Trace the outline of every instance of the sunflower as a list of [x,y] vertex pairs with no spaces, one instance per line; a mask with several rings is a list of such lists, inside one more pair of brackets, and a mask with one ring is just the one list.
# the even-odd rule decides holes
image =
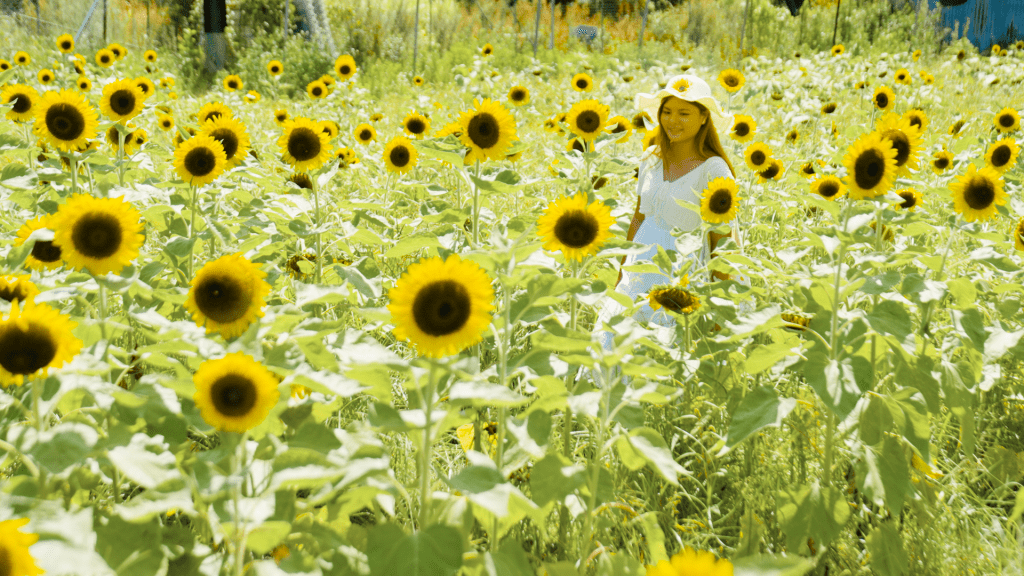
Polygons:
[[809,327],[812,317],[806,316],[801,314],[789,313],[781,313],[781,319],[788,325],[783,327],[792,331],[804,331]]
[[47,85],[51,83],[54,79],[54,75],[52,71],[48,69],[42,69],[38,71],[37,76],[38,81],[43,85]]
[[[808,162],[802,165],[800,171],[800,175],[805,178],[811,178],[815,176],[816,172],[814,166],[814,161]],[[820,159],[818,162],[819,165],[823,166],[824,164]]]
[[592,142],[597,136],[606,131],[607,120],[609,113],[609,107],[595,100],[587,100],[575,103],[567,115],[566,121],[571,132],[588,141]]
[[771,148],[766,144],[759,142],[755,142],[745,149],[744,155],[747,166],[754,171],[760,171],[769,167],[772,156]]
[[1020,149],[1012,137],[1007,137],[990,145],[986,154],[985,158],[987,165],[995,169],[998,173],[1003,174],[1015,166]]
[[34,119],[35,114],[34,107],[38,101],[39,96],[35,89],[31,87],[19,84],[7,86],[0,95],[0,104],[9,104],[13,103],[13,108],[6,113],[6,118],[15,122],[25,122]]
[[219,102],[205,104],[199,111],[197,114],[197,118],[200,125],[204,124],[208,121],[219,116],[228,117],[233,117],[233,113],[231,109],[225,105]]
[[270,285],[264,281],[266,274],[255,264],[243,257],[239,252],[205,264],[192,281],[185,306],[198,326],[205,325],[207,334],[218,332],[226,339],[237,337],[244,333],[251,323],[264,316],[265,299],[270,291]]
[[451,254],[446,260],[436,257],[414,263],[389,292],[390,303],[387,307],[391,313],[395,326],[392,331],[397,339],[411,342],[422,355],[437,358],[458,353],[470,346],[479,342],[491,321],[494,297],[491,278],[474,262],[462,259],[456,254]]
[[326,97],[328,93],[326,85],[321,80],[314,80],[307,85],[306,92],[310,99],[321,99]]
[[244,84],[241,78],[237,75],[229,75],[224,79],[223,84],[224,88],[229,91],[234,91],[239,90],[243,88]]
[[151,63],[155,63],[157,59],[158,55],[155,50],[150,49],[145,51],[143,55],[144,60]]
[[413,85],[419,87],[423,85],[425,81],[423,77],[419,75],[415,75],[413,79]]
[[390,172],[400,174],[408,173],[418,162],[418,152],[409,139],[402,136],[395,136],[385,147],[383,154],[383,158],[386,168]]
[[920,109],[911,109],[903,114],[903,118],[905,119],[923,135],[929,123],[928,117],[924,111]]
[[646,576],[680,576],[696,574],[703,576],[733,576],[733,565],[726,559],[716,559],[713,553],[706,551],[697,551],[687,546],[683,551],[673,556],[670,561],[661,560],[657,565],[647,565],[647,571]]
[[658,132],[652,131],[646,134],[645,134],[641,141],[641,150],[646,150],[655,144],[657,140],[658,136]]
[[54,215],[50,225],[55,232],[53,243],[60,249],[64,260],[73,268],[86,268],[91,274],[99,276],[112,272],[119,274],[124,267],[137,257],[144,240],[141,216],[135,208],[121,198],[96,198],[86,194],[74,194]]
[[0,72],[3,72],[9,70],[12,66],[10,62],[4,59],[0,59]]
[[896,157],[898,153],[889,140],[884,138],[877,132],[870,132],[859,139],[849,148],[844,158],[843,163],[847,170],[845,182],[849,189],[850,195],[855,199],[873,198],[885,194],[891,186],[897,170]]
[[144,98],[147,98],[155,93],[156,88],[153,82],[149,78],[143,77],[139,77],[134,80],[135,85],[139,88]]
[[283,65],[279,60],[273,60],[268,63],[266,68],[269,74],[275,77],[280,76],[283,72]]
[[223,432],[245,432],[260,425],[265,420],[280,398],[277,377],[264,366],[243,352],[234,352],[220,359],[205,361],[196,372],[193,379],[196,389],[193,399],[205,422]]
[[[82,342],[71,333],[76,326],[75,322],[46,305],[30,301],[25,303],[13,302],[9,315],[0,321],[0,386],[21,385],[28,379],[38,376],[46,376],[51,368],[59,368],[74,358],[81,350]],[[0,540],[0,552],[4,552],[8,541],[6,537]]]
[[353,136],[358,142],[365,145],[376,140],[377,136],[376,132],[372,125],[366,123],[362,123],[353,130]]
[[493,47],[490,43],[486,43],[481,50],[481,55],[486,57],[492,55],[494,51]]
[[287,110],[283,109],[276,109],[274,116],[275,122],[279,125],[283,125],[289,118],[289,114]]
[[227,157],[223,146],[219,141],[208,135],[197,135],[181,143],[175,151],[173,164],[177,172],[182,179],[194,186],[200,186],[210,183],[223,172],[227,164]]
[[119,62],[127,55],[127,51],[124,47],[117,43],[112,43],[107,47]]
[[996,206],[1006,204],[1006,198],[1001,177],[996,170],[987,165],[979,170],[971,163],[966,174],[957,177],[955,182],[951,182],[949,186],[954,203],[954,210],[968,222],[991,219],[997,212]]
[[100,109],[103,114],[112,120],[120,122],[132,119],[142,111],[145,100],[145,96],[140,88],[136,85],[134,81],[125,79],[113,82],[104,86],[102,96],[100,100]]
[[383,119],[384,115],[378,112],[371,115],[371,122],[377,122]]
[[209,136],[220,143],[224,151],[226,162],[226,169],[239,165],[247,154],[250,146],[250,138],[244,125],[236,119],[232,118],[218,117],[203,124],[199,134]]
[[574,137],[566,144],[566,152],[578,151],[582,154],[586,152],[586,148],[584,142],[578,138]]
[[100,50],[96,53],[95,58],[96,63],[102,67],[106,68],[111,66],[115,62],[116,58],[114,54],[111,50],[105,48]]
[[697,310],[702,305],[699,297],[688,291],[683,288],[686,285],[688,278],[678,286],[670,286],[654,288],[648,293],[648,304],[652,310],[657,310],[661,308],[680,314],[689,314]]
[[738,196],[738,188],[734,179],[725,177],[718,177],[709,182],[701,197],[701,217],[708,223],[726,223],[735,218],[741,197]]
[[898,84],[907,85],[912,84],[912,76],[908,70],[903,67],[896,72],[895,76],[895,80]]
[[800,138],[800,134],[797,128],[792,128],[787,134],[785,138],[787,142],[791,144],[795,144]]
[[944,150],[937,152],[933,155],[931,165],[933,170],[937,175],[941,175],[946,170],[950,167],[954,159],[953,155],[945,149]]
[[757,125],[753,118],[747,115],[737,114],[734,119],[734,123],[730,132],[730,137],[739,142],[746,142],[752,139],[757,130]]
[[486,99],[481,103],[478,99],[474,99],[474,109],[460,113],[459,121],[462,132],[459,136],[460,141],[470,149],[465,158],[465,163],[470,164],[477,160],[484,161],[488,159],[496,161],[504,159],[508,148],[516,137],[516,123],[512,116],[499,102]]
[[[35,270],[54,269],[60,267],[62,263],[61,251],[59,247],[55,246],[52,241],[36,240],[32,250],[26,260],[26,265],[31,269]],[[47,215],[35,218],[26,222],[18,231],[14,246],[22,246],[35,231],[42,229],[52,230],[51,220],[52,216]]]
[[292,165],[295,170],[304,171],[314,170],[322,166],[330,157],[331,147],[328,137],[316,123],[304,117],[298,117],[286,122],[284,126],[284,132],[277,142],[283,153],[284,161]]
[[31,58],[27,52],[22,51],[18,51],[14,56],[14,60],[17,65],[22,66],[27,66],[31,64]]
[[889,111],[895,106],[895,96],[892,90],[886,86],[879,86],[874,92],[872,100],[875,107],[884,112]]
[[1004,133],[1014,132],[1020,128],[1020,117],[1018,113],[1015,109],[1007,107],[999,111],[995,116],[993,120],[995,127],[999,132]]
[[[475,444],[475,426],[472,422],[458,427],[456,430],[456,436],[460,445],[465,453],[473,449]],[[487,439],[486,447],[487,451],[495,455],[498,440],[497,427],[498,423],[492,421],[482,427],[482,431],[486,433]]]
[[[115,123],[105,132],[105,138],[112,151],[117,152],[120,146],[120,132],[118,129],[119,124]],[[124,136],[124,151],[126,156],[132,156],[136,150],[136,147],[130,133]],[[125,128],[133,128],[135,124],[130,124]]]
[[30,279],[30,275],[12,275],[10,276],[0,276],[0,300],[4,300],[8,302],[12,302],[16,300],[23,303],[33,299],[39,292],[38,288]]
[[634,129],[638,131],[646,132],[647,128],[644,120],[651,121],[650,116],[645,112],[640,112],[633,116],[631,120],[631,124]]
[[61,53],[68,54],[73,52],[75,46],[73,37],[69,34],[63,34],[56,39],[56,46]]
[[148,140],[148,132],[142,128],[138,128],[133,132],[129,135],[129,139],[125,142],[131,141],[134,145],[140,149]]
[[740,71],[733,69],[722,70],[718,77],[718,80],[721,86],[729,92],[732,93],[739,91],[744,86],[745,80],[743,75]]
[[920,192],[911,188],[896,190],[896,194],[902,198],[903,200],[898,206],[903,209],[910,211],[914,211],[915,208],[921,204],[923,196]]
[[578,73],[571,79],[571,85],[574,90],[578,92],[590,92],[593,88],[593,80],[587,73]]
[[810,191],[818,195],[831,201],[843,195],[846,191],[846,187],[838,177],[830,175],[826,175],[818,179],[811,184]]
[[329,94],[333,93],[336,84],[334,78],[326,74],[317,79],[324,84],[327,89]]
[[948,133],[949,135],[954,136],[958,134],[967,123],[963,120],[959,120],[949,126]]
[[615,116],[608,120],[607,130],[609,133],[622,135],[615,143],[624,143],[628,141],[633,131],[632,127],[628,119],[622,116]]
[[90,91],[92,86],[92,82],[85,76],[81,76],[76,80],[76,85],[80,92],[86,92]]
[[831,52],[832,56],[838,56],[844,53],[845,52],[845,48],[843,45],[839,44],[832,47]]
[[417,139],[422,139],[429,130],[430,126],[430,120],[421,114],[414,112],[410,112],[403,121],[403,127],[406,134]]
[[175,82],[174,78],[170,77],[165,77],[160,80],[160,86],[163,88],[170,88],[174,86]]
[[610,216],[610,208],[602,202],[598,201],[587,204],[587,197],[582,191],[572,197],[565,196],[549,204],[537,223],[537,234],[544,240],[543,247],[550,251],[560,251],[567,260],[582,261],[585,257],[595,254],[605,242],[613,236],[610,229],[615,220]]
[[1016,225],[1010,228],[1010,233],[1014,240],[1015,248],[1020,251],[1024,251],[1024,218],[1021,218]]
[[158,116],[158,127],[163,131],[171,131],[174,127],[174,121],[173,117],[169,115],[162,114]]
[[39,535],[32,533],[23,533],[19,530],[29,522],[28,518],[0,521],[0,558],[4,559],[4,573],[13,576],[35,576],[45,573],[35,564],[35,560],[28,549],[39,540]]
[[311,178],[305,173],[301,172],[297,172],[292,174],[289,178],[289,182],[295,184],[298,188],[312,190],[313,186]]
[[352,56],[346,54],[337,58],[334,64],[334,71],[342,82],[346,81],[352,77],[357,71],[357,66]]
[[338,134],[340,129],[337,123],[331,120],[326,120],[318,122],[318,124],[322,132],[328,135],[329,141],[334,139]]
[[39,104],[35,108],[35,122],[34,129],[36,133],[45,137],[53,145],[65,151],[71,151],[85,145],[87,141],[95,137],[97,132],[98,119],[95,111],[81,94],[68,90],[46,92],[41,98]]
[[528,89],[520,85],[516,85],[510,89],[507,96],[510,103],[516,106],[521,106],[530,102],[530,93]]
[[896,165],[900,174],[909,174],[911,169],[917,170],[918,166],[918,153],[923,142],[919,131],[911,125],[909,118],[903,118],[891,113],[887,113],[876,123],[876,131],[884,139],[889,141],[893,148],[897,150]]

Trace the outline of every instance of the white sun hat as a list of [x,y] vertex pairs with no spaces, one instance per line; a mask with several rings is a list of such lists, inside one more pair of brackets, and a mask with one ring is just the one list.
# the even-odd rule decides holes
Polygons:
[[718,101],[714,97],[708,84],[699,77],[688,74],[674,76],[666,83],[666,87],[654,94],[638,93],[635,100],[637,109],[646,113],[655,127],[659,122],[658,113],[662,100],[666,97],[671,95],[690,102],[698,102],[708,109],[715,128],[718,134],[722,135],[729,132],[732,128],[734,123],[734,116],[724,112]]

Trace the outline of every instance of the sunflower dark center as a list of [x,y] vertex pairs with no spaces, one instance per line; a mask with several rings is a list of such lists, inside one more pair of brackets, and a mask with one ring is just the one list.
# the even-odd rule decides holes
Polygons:
[[114,215],[103,213],[90,213],[78,219],[72,231],[72,243],[77,251],[90,258],[103,259],[116,253],[122,244],[122,230],[119,222]]
[[581,210],[572,210],[567,212],[558,219],[554,227],[554,233],[559,242],[571,248],[583,248],[593,243],[599,232],[598,223],[594,217]]
[[877,150],[872,148],[865,151],[858,156],[854,164],[854,179],[860,189],[867,190],[872,190],[881,182],[885,174],[885,160],[881,153]]
[[592,133],[597,131],[600,127],[601,121],[600,116],[597,112],[590,110],[586,110],[578,115],[576,121],[576,125],[578,128],[586,133]]
[[122,115],[126,115],[131,113],[135,107],[136,99],[132,91],[126,90],[118,90],[113,93],[110,98],[110,105],[112,110],[117,114]]
[[85,129],[85,119],[81,111],[73,105],[68,103],[61,103],[50,106],[45,115],[45,124],[50,133],[59,140],[72,141],[80,137]]
[[426,128],[425,123],[421,119],[417,118],[413,118],[407,122],[406,126],[409,131],[414,134],[422,134]]
[[750,157],[751,162],[756,166],[762,165],[766,161],[766,156],[764,152],[760,150],[755,150]]
[[804,166],[802,170],[805,174],[811,175],[816,174],[812,165],[808,164],[809,165]]
[[836,104],[832,103],[828,104],[823,107],[823,111],[827,114],[831,114],[831,113],[835,112],[836,108],[837,108]]
[[168,119],[164,119],[161,123],[164,128],[170,128],[172,124],[172,122]]
[[876,95],[875,100],[877,107],[882,108],[887,108],[889,101],[888,96],[883,93]]
[[370,140],[372,136],[371,132],[365,129],[360,132],[359,137],[361,140],[366,141]]
[[1009,128],[1013,126],[1015,122],[1013,116],[1009,114],[1004,114],[999,117],[999,125],[1005,128]]
[[237,151],[239,146],[239,141],[237,135],[231,130],[227,128],[220,128],[213,131],[210,135],[215,139],[221,143],[223,147],[228,160],[232,159]]
[[764,170],[759,172],[760,176],[766,179],[772,179],[778,174],[780,168],[778,164],[772,163],[769,167]]
[[343,75],[348,75],[351,71],[351,70],[350,66],[346,64],[340,67],[340,74]]
[[312,88],[312,93],[313,95],[318,97],[323,93],[323,89],[321,87],[317,86]]
[[14,103],[12,111],[18,114],[23,114],[32,108],[32,102],[28,95],[24,94],[15,94],[12,99]]
[[194,177],[202,177],[211,173],[216,168],[216,157],[213,151],[206,147],[200,146],[189,151],[186,155],[183,163],[187,171]]
[[665,291],[658,293],[655,297],[656,301],[663,307],[674,312],[680,313],[683,309],[690,307],[694,302],[694,297],[686,291],[678,290],[671,290]]
[[51,78],[52,77],[48,74],[43,74],[42,77],[42,81],[45,82],[49,82]]
[[709,208],[713,213],[721,215],[729,212],[732,206],[733,199],[730,190],[721,189],[715,191],[711,196],[709,200]]
[[836,195],[839,191],[839,186],[837,183],[829,181],[821,184],[818,189],[820,195],[826,198],[831,198]]
[[139,83],[137,86],[143,94],[148,94],[149,90],[149,88],[147,84],[143,83]]
[[736,135],[742,137],[747,135],[750,131],[750,127],[746,122],[742,122],[737,124],[734,131]]
[[63,41],[61,44],[61,49],[64,50],[71,50],[73,46],[71,42],[69,41]]
[[297,185],[299,187],[305,189],[312,189],[312,182],[309,176],[305,174],[299,173],[290,177],[290,181]]
[[739,82],[738,78],[734,76],[727,76],[724,81],[727,86],[733,87],[737,86]]
[[100,59],[103,64],[107,63],[110,61],[110,57],[107,55],[101,55]]
[[[17,375],[29,375],[48,365],[57,354],[58,347],[56,342],[45,327],[35,323],[29,323],[26,330],[21,328],[16,324],[12,322],[7,330],[0,334],[0,366],[10,373]],[[5,568],[4,562],[9,563],[9,558],[0,557],[0,568]],[[6,550],[1,545],[0,551]]]
[[624,132],[628,129],[627,128],[624,124],[620,122],[621,123],[617,123],[615,127],[610,132],[616,134]]
[[216,275],[205,279],[195,286],[195,298],[197,307],[207,317],[219,323],[230,323],[243,317],[250,306],[251,296],[238,279],[227,275]]
[[276,74],[277,73],[278,73],[280,69],[277,65],[271,67],[271,72]]
[[942,157],[935,159],[934,164],[935,168],[941,169],[945,169],[949,166],[949,161],[946,157]]
[[298,161],[307,161],[315,158],[321,153],[321,144],[319,136],[312,130],[303,126],[292,131],[288,139],[287,145],[288,153]]
[[586,151],[582,143],[579,139],[574,139],[573,142],[573,146],[572,144],[573,149],[582,153],[585,153]]
[[910,154],[910,144],[908,138],[902,131],[896,130],[889,130],[883,134],[883,138],[887,139],[892,143],[892,147],[897,150],[896,162],[897,167],[901,167],[908,161]]
[[419,329],[430,336],[441,337],[457,332],[465,325],[471,314],[471,299],[468,291],[463,284],[454,280],[440,280],[423,287],[418,293],[413,304],[413,317]]
[[1009,162],[1011,155],[1011,149],[1005,144],[997,147],[992,154],[992,165],[998,168],[1004,166]]
[[478,147],[482,149],[488,149],[496,145],[500,138],[500,132],[497,120],[492,114],[484,112],[475,115],[469,120],[468,135],[472,142]]
[[525,99],[525,92],[521,90],[514,90],[511,96],[513,101],[520,101],[524,99]]
[[31,253],[33,257],[42,262],[48,263],[60,261],[61,257],[61,252],[60,248],[53,244],[52,241],[37,241],[34,245]]
[[411,157],[410,152],[406,147],[400,145],[391,150],[389,157],[390,162],[397,168],[404,168],[409,162]]
[[916,116],[912,116],[910,119],[910,124],[913,126],[918,127],[916,128],[921,129],[923,125],[921,118]]
[[249,379],[243,376],[235,374],[228,374],[217,380],[211,387],[211,396],[214,406],[218,413],[230,417],[238,417],[245,416],[255,406],[258,394],[255,384]]
[[989,208],[995,199],[995,190],[993,185],[988,179],[981,177],[974,177],[967,185],[964,190],[964,199],[969,206],[975,210],[983,210]]
[[916,197],[913,193],[907,192],[900,192],[899,195],[904,201],[899,205],[904,209],[908,209],[914,207],[916,204]]
[[[0,299],[10,302],[13,302],[16,298],[23,303],[27,295],[26,291],[21,283],[11,286],[0,288]],[[2,576],[2,572],[0,572],[0,576]]]
[[580,89],[585,89],[589,86],[589,82],[584,78],[581,78],[576,81],[576,87]]
[[230,88],[235,89],[237,89],[238,85],[237,81],[231,80],[228,84]]

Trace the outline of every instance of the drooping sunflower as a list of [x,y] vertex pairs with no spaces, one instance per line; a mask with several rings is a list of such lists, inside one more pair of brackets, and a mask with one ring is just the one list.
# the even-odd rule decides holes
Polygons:
[[172,130],[174,127],[174,120],[172,116],[164,114],[160,114],[162,115],[158,115],[158,126],[161,130],[166,132]]
[[138,87],[144,98],[148,98],[154,94],[156,89],[155,85],[149,78],[143,77],[139,77],[134,80],[135,85]]
[[205,326],[207,334],[218,332],[226,339],[237,337],[244,333],[252,323],[264,316],[265,299],[270,291],[270,285],[264,280],[266,273],[239,253],[235,253],[205,264],[192,281],[185,306],[198,326]]
[[363,123],[354,128],[353,135],[357,142],[365,145],[376,140],[377,136],[375,129],[368,123]]
[[899,174],[910,175],[910,169],[918,170],[918,155],[923,142],[919,131],[910,124],[910,120],[891,113],[887,113],[876,123],[876,131],[884,139],[888,140],[893,148],[897,150],[896,163]]
[[726,69],[721,72],[718,77],[718,80],[721,86],[729,92],[734,93],[740,90],[744,86],[745,80],[744,76],[740,71],[733,69]]
[[870,132],[858,139],[848,150],[844,158],[843,163],[847,170],[845,181],[851,197],[857,200],[884,195],[891,187],[897,171],[896,158],[898,153],[889,140],[884,138],[877,132]]
[[595,100],[587,100],[575,103],[567,114],[566,121],[571,132],[584,139],[591,142],[599,135],[606,131],[607,118],[610,112],[609,107]]
[[845,48],[841,43],[836,45],[831,48],[831,53],[833,57],[841,55],[845,52]]
[[773,156],[771,148],[766,144],[759,142],[755,142],[745,149],[744,155],[747,166],[754,171],[760,171],[764,170],[770,166],[770,162]]
[[734,179],[725,177],[718,177],[709,182],[701,197],[701,216],[704,221],[711,223],[725,223],[735,219],[741,197],[738,196],[738,187]]
[[791,144],[795,144],[799,140],[800,136],[799,130],[797,128],[793,128],[787,133],[786,137],[786,141]]
[[928,115],[923,110],[914,108],[907,111],[903,114],[903,119],[905,119],[923,135],[929,123]]
[[416,112],[411,112],[403,119],[403,128],[406,134],[417,139],[423,139],[430,129],[430,120],[424,116]]
[[15,63],[20,66],[27,66],[31,64],[31,58],[27,52],[21,51],[15,52],[14,59]]
[[233,111],[228,107],[222,103],[218,102],[213,102],[203,105],[197,114],[197,118],[200,125],[204,124],[211,119],[218,117],[233,117]]
[[915,189],[909,188],[896,190],[896,194],[904,200],[898,205],[903,210],[914,211],[916,207],[920,206],[923,198],[921,193]]
[[1016,225],[1010,228],[1010,233],[1014,240],[1014,244],[1017,251],[1024,251],[1024,218],[1021,218]]
[[110,67],[115,62],[116,58],[114,54],[111,50],[104,48],[96,52],[95,59],[97,64],[104,68]]
[[250,138],[244,125],[236,119],[232,118],[218,117],[203,124],[199,134],[208,136],[219,142],[223,148],[227,165],[224,169],[229,169],[240,164],[247,154],[250,146]]
[[80,92],[87,92],[91,90],[92,84],[91,80],[86,77],[82,76],[76,80],[76,85]]
[[489,56],[493,54],[494,50],[493,46],[489,43],[487,43],[482,47],[481,51],[481,55],[486,56],[484,57]]
[[234,352],[220,359],[204,361],[192,378],[197,389],[193,399],[204,421],[220,431],[242,433],[261,425],[280,398],[277,377],[264,366],[243,352]]
[[631,120],[631,124],[633,128],[639,132],[640,131],[647,132],[647,127],[644,120],[651,121],[649,115],[645,112],[640,112],[633,116]]
[[582,72],[575,74],[571,81],[571,85],[574,90],[578,92],[590,92],[593,88],[593,79],[587,74]]
[[521,106],[530,102],[530,93],[528,89],[520,85],[516,85],[510,89],[507,95],[509,102],[516,106]]
[[963,120],[959,120],[950,125],[948,130],[948,134],[952,136],[959,134],[962,129],[967,123]]
[[729,135],[738,142],[746,142],[752,139],[757,131],[757,125],[753,118],[747,115],[737,114],[734,119],[734,123]]
[[875,89],[872,98],[873,103],[876,108],[884,112],[890,111],[895,105],[895,95],[891,89],[883,85]]
[[176,148],[173,163],[177,172],[182,179],[194,186],[200,186],[210,183],[222,173],[227,166],[227,157],[223,147],[219,141],[207,135],[196,135],[183,142]]
[[249,90],[243,98],[244,101],[249,104],[253,104],[258,103],[261,99],[261,95],[257,92],[253,90]]
[[7,276],[0,276],[0,300],[4,300],[8,302],[12,302],[16,300],[23,303],[33,299],[39,292],[38,287],[32,282],[29,275],[9,275]]
[[826,175],[814,181],[810,187],[810,191],[821,196],[831,201],[842,196],[846,191],[846,187],[838,177],[831,175]]
[[234,91],[242,89],[244,86],[242,79],[237,75],[229,75],[224,78],[223,84],[224,88],[229,91]]
[[805,331],[809,326],[813,318],[802,314],[792,313],[781,313],[781,319],[789,325],[783,327],[792,331]]
[[117,274],[137,257],[144,240],[142,232],[144,226],[139,212],[122,198],[96,198],[86,194],[75,194],[54,214],[51,224],[55,233],[53,242],[61,250],[62,258],[74,269],[86,268],[93,275],[104,275],[110,272]]
[[330,157],[332,149],[328,137],[316,123],[304,117],[296,117],[295,119],[287,121],[284,126],[284,132],[277,142],[282,151],[284,161],[292,165],[295,170],[304,171],[315,170],[323,165]]
[[971,163],[966,174],[955,177],[957,182],[951,182],[949,186],[954,203],[954,210],[968,222],[991,219],[997,214],[997,206],[1006,204],[1006,196],[1002,179],[996,170],[987,165],[979,170]]
[[20,529],[29,523],[29,518],[20,518],[0,522],[0,558],[4,558],[5,573],[14,576],[37,576],[44,573],[35,563],[35,559],[29,551],[30,547],[37,542],[39,538],[38,534],[21,532]]
[[371,122],[377,122],[383,119],[384,117],[385,116],[381,113],[377,112],[371,115]]
[[566,152],[570,152],[577,151],[582,154],[586,152],[586,148],[584,142],[578,138],[574,137],[568,141],[566,147]]
[[15,122],[26,122],[34,119],[35,114],[34,107],[39,100],[39,96],[35,89],[31,87],[19,84],[7,86],[0,95],[0,104],[9,104],[13,103],[13,108],[6,113],[6,118]]
[[954,157],[951,153],[944,149],[941,151],[937,152],[933,155],[931,163],[932,169],[937,175],[941,175],[945,171],[951,167]]
[[285,122],[289,119],[289,112],[285,109],[276,109],[274,116],[275,122],[279,125],[283,126]]
[[648,304],[652,310],[657,310],[662,308],[680,314],[689,314],[700,308],[701,304],[700,298],[696,295],[684,289],[686,282],[682,282],[677,286],[666,286],[653,288],[648,294]]
[[837,108],[837,103],[831,102],[823,105],[821,109],[822,114],[826,115],[833,114]]
[[697,574],[704,576],[733,576],[733,565],[726,559],[717,559],[713,553],[708,551],[697,551],[687,546],[683,551],[673,556],[670,561],[661,560],[657,565],[647,565],[647,576],[679,576]]
[[500,161],[505,158],[507,150],[516,136],[517,129],[515,119],[499,102],[486,99],[481,103],[478,99],[474,99],[474,108],[460,114],[459,121],[461,128],[460,141],[470,149],[465,158],[465,163],[470,164],[478,160],[482,162],[488,160]]
[[[120,132],[118,129],[119,124],[115,123],[110,126],[105,133],[105,138],[112,151],[116,153],[120,147]],[[137,149],[130,133],[126,133],[124,137],[124,152],[126,156],[132,156]],[[133,128],[135,125],[130,123],[126,128]]]
[[[26,260],[26,266],[34,270],[56,269],[62,265],[61,249],[54,245],[52,240],[36,240],[31,253]],[[45,229],[52,231],[51,216],[47,215],[28,220],[18,231],[18,236],[14,243],[15,246],[22,246],[36,230]]]
[[613,236],[610,229],[615,220],[610,216],[610,208],[602,202],[598,201],[587,204],[587,196],[581,192],[571,197],[565,196],[549,204],[537,223],[537,233],[544,241],[543,247],[550,251],[560,251],[567,260],[581,261],[588,256],[595,254],[605,242]]
[[402,174],[408,173],[418,162],[418,152],[409,139],[403,136],[395,136],[385,147],[382,156],[388,171],[393,173]]
[[1020,149],[1012,137],[1006,137],[990,145],[985,156],[986,164],[995,169],[999,174],[1003,174],[1012,168],[1017,164],[1017,160]]
[[446,260],[436,257],[413,263],[389,293],[390,303],[387,307],[391,313],[395,326],[392,331],[396,338],[413,343],[419,354],[435,358],[456,354],[480,341],[491,320],[491,312],[494,308],[494,292],[491,279],[483,269],[474,262],[462,259],[456,254],[451,254]]
[[[74,358],[82,348],[82,342],[71,333],[78,324],[46,305],[29,302],[13,302],[9,316],[0,320],[0,386],[21,385],[28,379],[39,376],[47,376],[49,369],[59,368]],[[0,539],[0,552],[7,552],[4,548],[8,544],[6,539]]]
[[622,116],[616,116],[608,119],[607,132],[614,134],[619,134],[621,137],[615,141],[620,144],[627,142],[631,136],[633,131],[632,126],[628,119]]
[[327,74],[326,74],[317,79],[322,82],[327,89],[328,95],[334,92],[336,82],[335,82],[334,78]]
[[[473,449],[475,444],[475,426],[472,422],[458,427],[456,430],[456,436],[462,449],[466,452]],[[481,447],[491,454],[496,454],[496,450],[498,439],[497,429],[498,423],[493,421],[482,426],[481,430],[486,434],[487,441],[481,441]]]
[[100,100],[100,110],[107,117],[116,122],[122,122],[132,119],[142,111],[145,99],[141,89],[131,80],[124,79],[110,83],[104,86],[102,96]]
[[35,108],[35,132],[44,137],[53,145],[65,151],[76,150],[96,136],[98,123],[97,113],[89,104],[83,95],[71,90],[46,91]]
[[342,82],[349,80],[357,71],[357,67],[354,59],[352,56],[345,54],[336,59],[334,66],[334,71]]
[[139,128],[130,134],[129,139],[136,147],[140,149],[148,140],[148,133],[144,128]]
[[326,85],[320,80],[314,80],[307,85],[306,90],[307,96],[311,99],[321,99],[326,97],[328,93]]
[[1002,133],[1006,133],[1013,132],[1020,129],[1021,117],[1015,109],[1007,107],[999,111],[994,117],[993,122],[997,130]]

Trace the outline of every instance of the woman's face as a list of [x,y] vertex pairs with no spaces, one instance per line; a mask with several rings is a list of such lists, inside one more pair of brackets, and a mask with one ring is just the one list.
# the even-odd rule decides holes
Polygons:
[[663,127],[669,139],[673,144],[686,141],[695,137],[702,125],[703,117],[699,108],[694,104],[671,95],[663,105],[659,122]]

